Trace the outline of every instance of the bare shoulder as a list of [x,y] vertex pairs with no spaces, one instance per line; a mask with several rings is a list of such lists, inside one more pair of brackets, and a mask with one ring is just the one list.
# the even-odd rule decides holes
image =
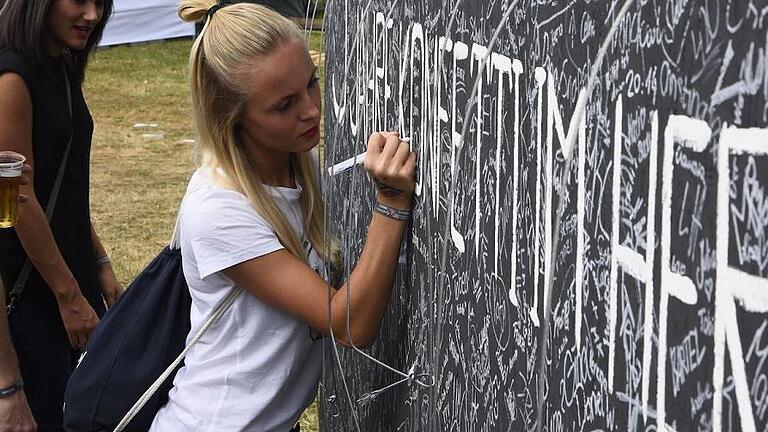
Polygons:
[[0,106],[0,150],[11,150],[24,154],[32,165],[32,152],[31,135],[33,110],[31,97],[25,80],[18,74],[14,72],[0,73],[0,98],[3,102]]
[[[14,109],[10,111],[16,111],[26,106],[31,109],[31,97],[26,83],[22,76],[15,72],[7,71],[0,74],[0,100],[4,101],[3,106]],[[6,112],[10,110],[6,110],[0,109],[0,112]]]

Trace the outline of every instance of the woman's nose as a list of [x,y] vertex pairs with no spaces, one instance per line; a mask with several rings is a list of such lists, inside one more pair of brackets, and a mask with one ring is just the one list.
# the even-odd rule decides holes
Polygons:
[[100,18],[100,7],[96,5],[96,1],[87,1],[84,5],[84,11],[83,18],[87,21],[93,23],[97,22]]
[[301,120],[311,120],[320,117],[320,109],[318,105],[311,97],[307,97],[307,101],[301,115]]

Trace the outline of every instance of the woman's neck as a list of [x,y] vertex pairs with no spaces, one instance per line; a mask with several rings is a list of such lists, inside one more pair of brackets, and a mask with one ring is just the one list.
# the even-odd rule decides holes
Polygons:
[[261,179],[264,184],[272,186],[295,188],[296,186],[292,163],[292,153],[261,152],[255,149],[251,149],[251,154]]
[[45,46],[47,54],[52,58],[56,58],[61,57],[63,53],[65,48],[63,44],[58,42],[54,41],[52,37],[46,35],[45,40]]

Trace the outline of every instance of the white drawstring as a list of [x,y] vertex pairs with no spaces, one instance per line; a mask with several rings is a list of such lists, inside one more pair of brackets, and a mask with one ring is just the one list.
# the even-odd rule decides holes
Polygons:
[[[242,291],[241,287],[236,286],[231,289],[227,295],[217,306],[208,319],[190,342],[174,361],[166,369],[145,392],[137,401],[125,415],[118,425],[115,427],[114,432],[122,432],[126,427],[144,406],[151,397],[156,393],[159,388],[178,366],[189,351],[218,319],[227,311],[237,297]],[[176,230],[174,230],[174,238],[176,238]]]

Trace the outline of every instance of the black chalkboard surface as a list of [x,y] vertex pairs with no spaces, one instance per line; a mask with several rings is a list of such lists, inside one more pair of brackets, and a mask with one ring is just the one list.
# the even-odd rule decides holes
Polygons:
[[[651,431],[759,431],[768,429],[768,38],[768,0],[411,0],[329,0],[326,6],[326,165],[332,165],[362,152],[371,131],[396,130],[409,137],[419,157],[417,195],[390,308],[377,343],[368,351],[328,347],[321,393],[323,431]],[[362,169],[324,177],[331,229],[339,239],[348,271],[362,246],[373,203],[372,187]]]

